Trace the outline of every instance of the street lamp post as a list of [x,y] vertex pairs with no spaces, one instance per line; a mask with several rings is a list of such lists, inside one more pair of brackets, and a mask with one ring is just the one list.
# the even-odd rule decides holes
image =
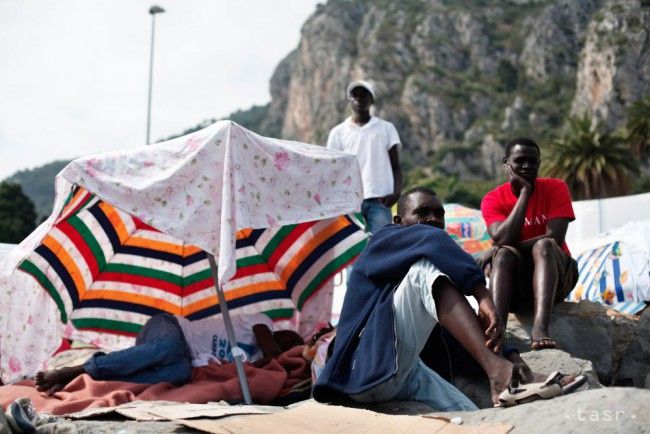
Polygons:
[[149,10],[149,12],[152,18],[151,35],[150,65],[149,72],[148,100],[147,111],[146,139],[146,144],[150,144],[150,134],[151,112],[152,90],[153,66],[154,45],[155,31],[155,15],[159,13],[163,13],[166,11],[161,7],[156,5],[152,5]]

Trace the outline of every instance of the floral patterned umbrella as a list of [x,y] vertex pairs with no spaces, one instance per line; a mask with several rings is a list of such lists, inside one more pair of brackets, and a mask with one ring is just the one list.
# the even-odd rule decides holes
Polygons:
[[[275,228],[341,216],[359,209],[362,196],[360,172],[354,156],[311,145],[262,137],[228,121],[221,121],[203,130],[163,143],[73,160],[57,177],[55,207],[51,216],[12,252],[2,271],[7,292],[0,302],[11,307],[11,312],[1,317],[0,373],[6,382],[24,373],[8,367],[8,360],[30,367],[42,362],[55,350],[65,327],[57,334],[48,334],[46,341],[21,330],[21,319],[38,315],[38,310],[50,309],[37,295],[23,291],[16,274],[29,271],[55,300],[62,320],[73,319],[72,324],[102,329],[124,328],[123,332],[132,333],[143,318],[151,314],[152,295],[134,293],[130,288],[144,284],[157,289],[164,310],[199,316],[209,315],[210,297],[204,296],[209,276],[195,274],[205,270],[205,257],[214,263],[211,271],[221,290],[225,290],[234,276],[233,285],[244,276],[237,277],[238,239],[243,239],[240,230]],[[87,294],[93,301],[83,305],[83,309],[96,310],[83,318],[95,318],[94,323],[75,321],[75,294],[86,295],[94,276],[105,276],[104,271],[114,280],[96,292]],[[128,306],[141,305],[140,311],[129,310],[132,319],[117,327],[108,313],[127,306],[115,294],[115,280],[129,293]],[[192,284],[195,300],[181,306],[174,303],[172,293]],[[151,275],[163,261],[184,266],[182,273],[159,268],[167,274],[166,289],[161,291],[162,274]],[[133,259],[147,249],[157,252],[138,262]],[[111,300],[111,308],[100,310],[98,300]],[[34,349],[30,354],[16,354],[18,346]],[[19,345],[7,342],[20,337]],[[88,267],[78,267],[83,261]]]

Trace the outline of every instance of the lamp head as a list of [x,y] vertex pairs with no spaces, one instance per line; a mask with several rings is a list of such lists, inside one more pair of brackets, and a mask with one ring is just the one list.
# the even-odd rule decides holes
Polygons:
[[153,15],[157,13],[163,13],[166,11],[161,7],[156,5],[152,5],[149,10],[149,12],[152,16]]

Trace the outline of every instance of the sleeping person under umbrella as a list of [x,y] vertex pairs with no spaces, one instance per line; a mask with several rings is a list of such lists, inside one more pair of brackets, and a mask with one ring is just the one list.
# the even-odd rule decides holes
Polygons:
[[[108,380],[150,384],[166,382],[179,386],[190,381],[193,367],[205,366],[211,362],[228,363],[233,361],[231,348],[222,317],[213,317],[195,321],[191,321],[186,318],[165,313],[161,313],[150,318],[140,330],[134,346],[122,350],[109,353],[97,352],[81,365],[53,370],[38,372],[35,379],[37,389],[50,395],[60,390],[74,378],[85,373],[95,380]],[[261,363],[264,359],[277,356],[295,346],[305,344],[297,332],[289,330],[273,331],[273,322],[267,315],[261,314],[231,315],[238,347],[245,355],[246,361]]]

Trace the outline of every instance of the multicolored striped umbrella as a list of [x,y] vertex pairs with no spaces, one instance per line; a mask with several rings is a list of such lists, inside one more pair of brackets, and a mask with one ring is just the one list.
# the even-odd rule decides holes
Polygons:
[[[149,317],[161,311],[196,319],[220,313],[214,284],[206,253],[197,247],[189,245],[146,224],[137,218],[109,204],[81,187],[75,187],[59,217],[40,245],[18,267],[34,277],[56,302],[63,323],[71,321],[76,329],[135,335]],[[237,272],[223,287],[229,308],[245,312],[263,312],[274,318],[287,318],[340,269],[356,258],[366,244],[366,234],[351,218],[341,217],[266,229],[246,229],[238,232],[236,244]]]
[[446,232],[467,252],[475,256],[479,255],[491,247],[492,243],[480,210],[467,207],[457,204],[444,204],[445,212]]

